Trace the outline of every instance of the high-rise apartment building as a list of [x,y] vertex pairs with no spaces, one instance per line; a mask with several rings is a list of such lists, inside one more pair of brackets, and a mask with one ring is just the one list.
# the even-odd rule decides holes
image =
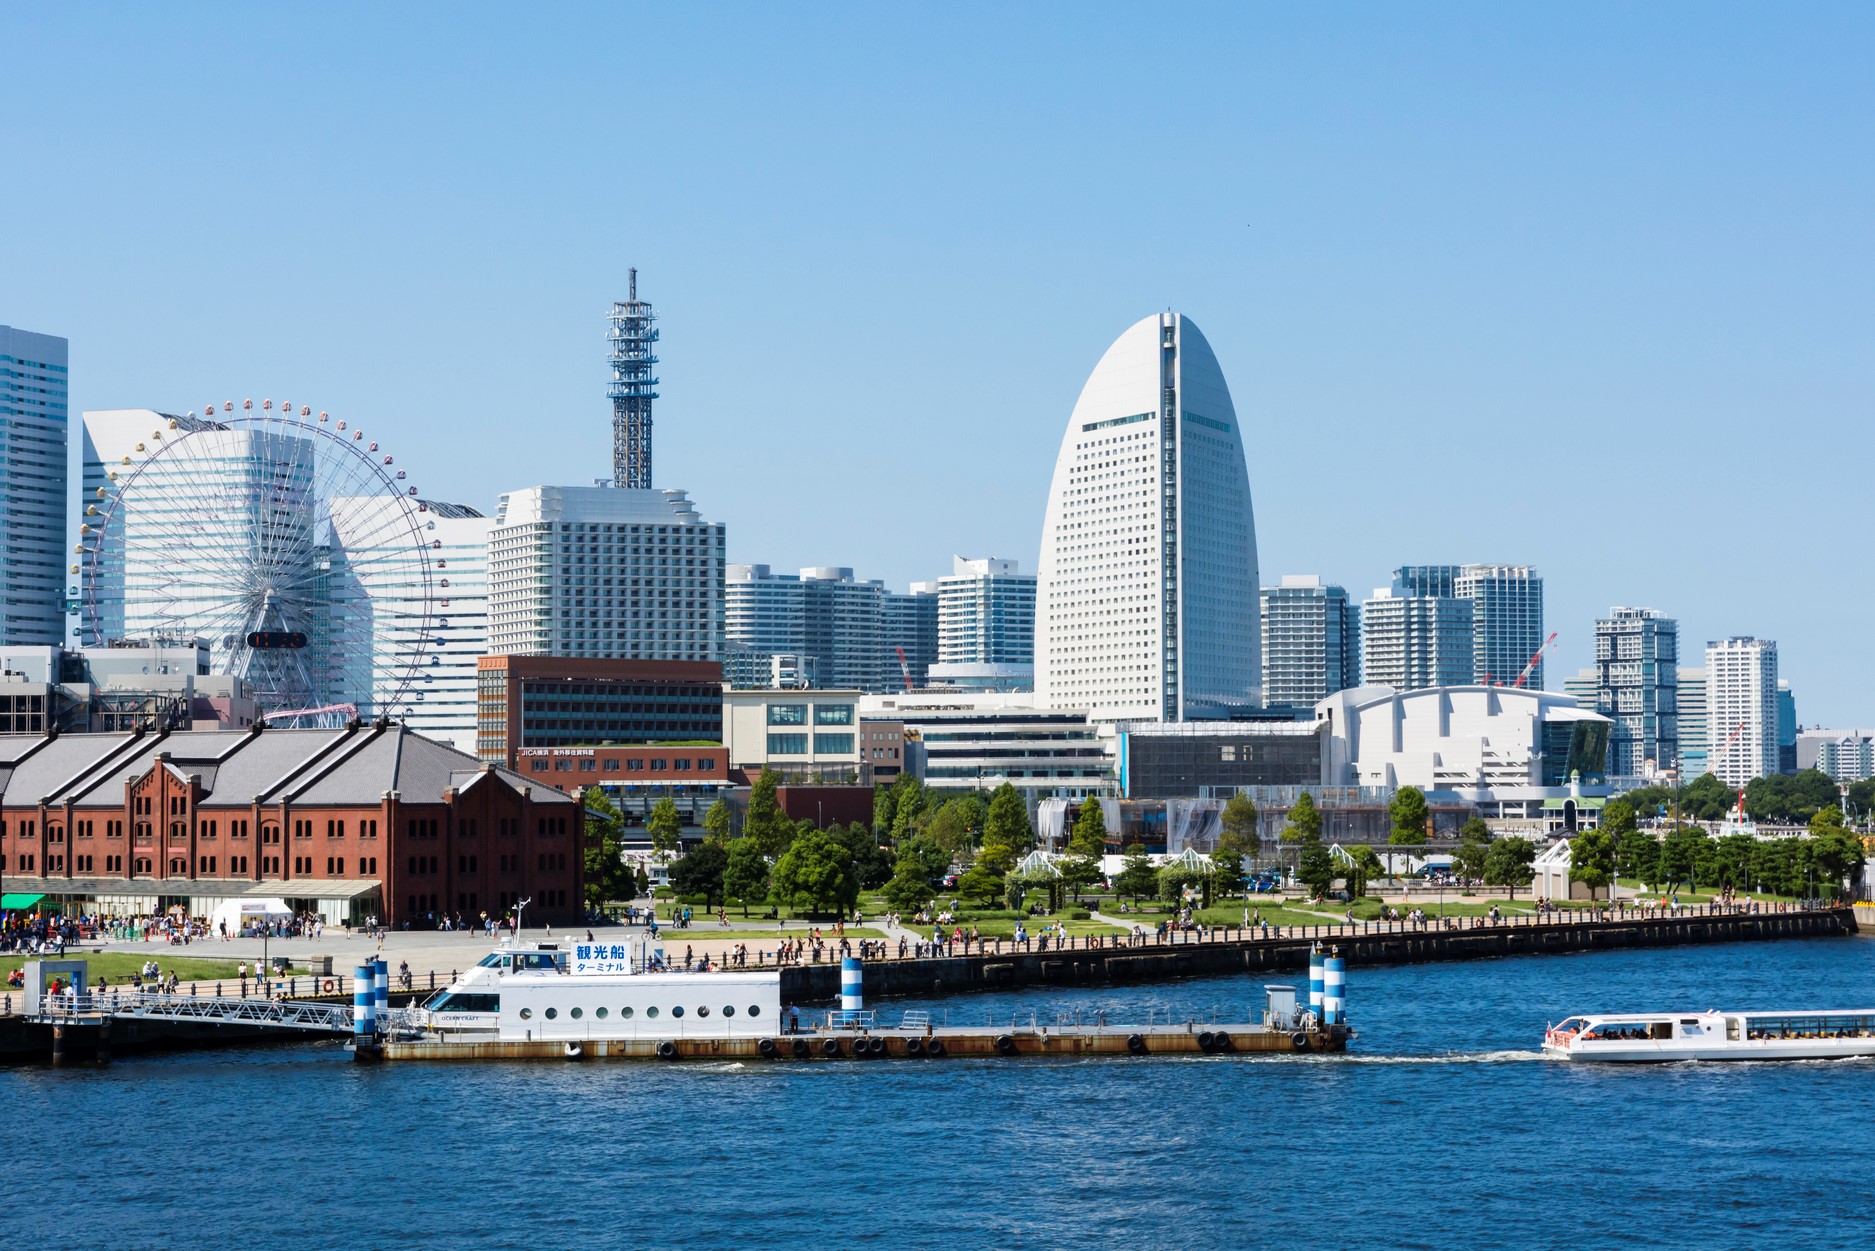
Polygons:
[[723,628],[725,526],[705,521],[684,491],[537,486],[502,495],[490,534],[488,575],[491,652],[498,654],[654,660],[719,660]]
[[1470,599],[1402,593],[1398,586],[1378,589],[1360,606],[1360,661],[1364,685],[1382,685],[1405,691],[1434,686],[1468,685],[1473,681],[1474,655],[1473,603]]
[[[758,656],[790,655],[808,658],[807,669],[815,686],[872,691],[886,688],[888,670],[883,640],[886,593],[882,581],[857,579],[848,567],[808,567],[795,574],[775,574],[767,564],[728,565],[725,584],[725,637],[728,648]],[[889,667],[893,682],[899,682],[896,661]]]
[[[883,634],[887,689],[902,689],[908,676],[912,689],[922,688],[928,683],[930,667],[939,661],[939,612],[938,583],[934,581],[912,582],[906,595],[887,590],[884,600]],[[898,675],[898,687],[892,687],[893,675]]]
[[68,345],[64,338],[0,325],[0,645],[49,646],[66,641],[65,586],[76,584],[76,576],[68,574],[65,552],[67,527]]
[[1654,609],[1615,607],[1596,623],[1595,701],[1589,706],[1612,719],[1609,770],[1615,776],[1637,777],[1677,766],[1679,753],[1677,622]]
[[1474,564],[1461,566],[1453,582],[1453,595],[1473,602],[1473,682],[1514,685],[1534,656],[1538,657],[1522,685],[1527,689],[1544,689],[1544,666],[1539,654],[1544,642],[1543,580],[1531,566]]
[[1740,787],[1753,778],[1778,774],[1778,669],[1776,642],[1748,637],[1735,637],[1709,642],[1706,649],[1707,709],[1710,770],[1729,786]]
[[1266,706],[1307,708],[1336,691],[1360,684],[1359,612],[1343,587],[1327,584],[1317,575],[1284,575],[1277,586],[1261,588],[1260,603],[1263,696]]
[[1012,692],[1032,689],[1036,576],[1020,573],[1016,561],[996,558],[970,559],[954,556],[952,574],[938,580],[938,663],[931,674],[935,683],[975,690]]
[[1708,693],[1707,672],[1704,668],[1680,667],[1677,672],[1676,702],[1677,706],[1679,767],[1682,781],[1689,782],[1710,771],[1707,704]]
[[1242,433],[1221,368],[1203,334],[1181,314],[1166,312],[1137,321],[1107,349],[1080,393],[1064,432],[1047,503],[1038,577],[1035,655],[1036,701],[1044,708],[1087,709],[1094,720],[1174,721],[1222,716],[1260,702],[1260,623],[1250,608],[1259,586],[1255,531]]

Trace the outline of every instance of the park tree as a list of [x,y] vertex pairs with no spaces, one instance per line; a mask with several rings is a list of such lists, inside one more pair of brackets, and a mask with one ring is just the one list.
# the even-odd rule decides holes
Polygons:
[[1203,889],[1204,874],[1199,870],[1174,862],[1159,868],[1156,873],[1156,893],[1160,901],[1171,904],[1183,902],[1185,891],[1189,888]]
[[1572,882],[1579,882],[1590,889],[1592,898],[1595,891],[1609,886],[1614,877],[1616,844],[1607,831],[1598,828],[1582,830],[1570,842],[1570,878]]
[[816,913],[847,912],[858,899],[859,887],[851,871],[851,857],[844,847],[825,831],[809,830],[797,835],[793,842],[776,862],[770,875],[771,891],[778,901]]
[[654,851],[661,860],[667,860],[681,847],[682,819],[672,799],[665,796],[657,801],[647,819],[646,827]]
[[933,898],[935,892],[932,882],[917,859],[909,856],[900,859],[895,867],[894,873],[882,889],[882,895],[895,910],[908,913],[915,912]]
[[1377,853],[1372,846],[1361,844],[1355,846],[1350,854],[1351,870],[1349,881],[1349,895],[1365,896],[1369,881],[1383,875],[1385,870]]
[[1862,840],[1844,828],[1842,812],[1833,803],[1820,808],[1810,821],[1810,856],[1819,881],[1830,885],[1832,895],[1841,890],[1846,878],[1859,873],[1866,863],[1866,853]]
[[1618,875],[1653,886],[1657,884],[1659,867],[1659,841],[1651,835],[1634,827],[1617,837],[1615,850]]
[[957,884],[958,895],[965,900],[973,901],[985,907],[1002,894],[1007,873],[984,863],[980,857],[960,877]]
[[1096,858],[1104,854],[1107,835],[1104,812],[1098,798],[1090,796],[1081,805],[1071,831],[1067,851],[1073,855]]
[[877,889],[892,875],[893,862],[881,848],[872,830],[865,823],[853,822],[845,827],[834,826],[827,832],[847,850],[851,858],[853,872],[863,891]]
[[769,886],[769,865],[755,839],[746,836],[732,840],[727,847],[722,878],[722,888],[726,898],[735,898],[742,904],[743,916],[747,917],[750,902],[767,897]]
[[1025,852],[1034,844],[1034,834],[1026,803],[1014,786],[1005,782],[991,794],[984,826],[983,845],[999,844],[1018,854]]
[[723,897],[725,876],[729,853],[722,844],[706,841],[699,844],[670,866],[669,875],[673,891],[680,896],[704,895],[705,908],[712,908]]
[[623,817],[609,796],[598,787],[588,787],[580,800],[587,813],[587,837],[584,848],[585,901],[590,907],[599,908],[607,902],[627,902],[641,893],[632,872],[623,857]]
[[1747,884],[1749,880],[1752,852],[1757,841],[1751,834],[1741,832],[1727,835],[1715,840],[1711,858],[1713,870],[1709,878],[1715,886],[1736,888]]
[[1531,884],[1534,878],[1535,845],[1528,839],[1512,835],[1493,840],[1486,858],[1485,879],[1489,885],[1507,887],[1513,900],[1518,888]]
[[1460,877],[1474,881],[1484,880],[1485,875],[1485,864],[1492,838],[1488,824],[1481,817],[1472,817],[1461,827],[1459,844],[1453,854],[1453,864]]
[[1840,792],[1834,780],[1819,770],[1811,768],[1792,775],[1771,775],[1752,779],[1745,787],[1745,810],[1754,820],[1780,824],[1806,824],[1823,809],[1837,806]]
[[747,812],[744,819],[744,834],[754,839],[766,859],[773,862],[785,852],[796,835],[796,825],[781,811],[778,800],[779,774],[765,766],[752,786]]
[[731,837],[732,823],[732,813],[727,801],[718,798],[705,813],[703,823],[706,841],[727,847]]
[[892,813],[891,838],[894,846],[915,832],[919,819],[924,813],[930,801],[929,792],[917,778],[909,774],[901,774],[892,788],[896,796]]
[[1388,843],[1397,846],[1418,846],[1426,844],[1429,809],[1423,792],[1412,786],[1399,787],[1389,806],[1391,826]]
[[1658,872],[1660,889],[1671,890],[1681,884],[1693,885],[1700,862],[1704,859],[1711,840],[1704,829],[1696,826],[1680,826],[1668,832],[1660,847]]
[[1610,799],[1603,810],[1599,826],[1617,845],[1626,834],[1638,829],[1635,809],[1629,801],[1623,798]]
[[1690,782],[1678,793],[1677,800],[1680,813],[1695,820],[1705,821],[1722,819],[1737,800],[1737,792],[1728,787],[1709,771]]
[[1156,873],[1144,848],[1140,843],[1134,842],[1128,846],[1121,870],[1115,880],[1116,893],[1130,897],[1136,904],[1142,897],[1151,895],[1156,891],[1157,883]]
[[650,895],[652,887],[650,877],[646,868],[641,864],[635,868],[634,875],[635,897],[646,897]]
[[1221,828],[1213,853],[1214,863],[1218,865],[1219,885],[1228,895],[1242,885],[1245,859],[1259,857],[1262,850],[1258,812],[1254,803],[1245,792],[1239,791],[1228,800],[1221,815]]
[[1332,887],[1338,872],[1332,853],[1320,839],[1316,839],[1302,846],[1298,864],[1297,875],[1307,888],[1312,898],[1319,899],[1325,896]]
[[981,832],[981,825],[973,826],[971,821],[981,812],[981,805],[972,806],[966,797],[959,797],[928,811],[918,825],[919,834],[934,841],[945,849],[951,859],[961,861],[976,844]]

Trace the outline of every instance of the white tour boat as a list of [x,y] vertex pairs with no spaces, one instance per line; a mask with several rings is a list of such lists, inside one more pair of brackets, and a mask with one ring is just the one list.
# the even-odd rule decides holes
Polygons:
[[425,1003],[415,1017],[420,1027],[440,1040],[451,1043],[695,1039],[773,1036],[783,1031],[778,970],[696,972],[669,969],[660,943],[646,936],[587,941],[574,938],[504,944]]
[[1849,1011],[1660,1013],[1650,1014],[1588,1014],[1573,1016],[1546,1030],[1543,1051],[1550,1057],[1574,1061],[1632,1062],[1829,1059],[1875,1056],[1875,1009]]

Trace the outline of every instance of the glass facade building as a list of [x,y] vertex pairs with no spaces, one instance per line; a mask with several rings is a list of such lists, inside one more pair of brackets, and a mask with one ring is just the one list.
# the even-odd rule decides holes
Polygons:
[[67,450],[69,420],[68,347],[66,339],[0,325],[0,514],[0,645],[56,645],[66,640],[65,588],[78,586],[78,574],[68,574],[66,552],[68,471]]

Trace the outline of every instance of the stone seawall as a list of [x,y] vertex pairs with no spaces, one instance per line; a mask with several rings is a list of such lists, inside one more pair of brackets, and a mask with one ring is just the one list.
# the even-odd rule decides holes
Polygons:
[[[1287,928],[1281,937],[1197,939],[1189,935],[1137,945],[1082,946],[1079,939],[1067,949],[1014,951],[1008,943],[985,954],[865,962],[865,991],[868,998],[978,992],[1041,985],[1104,985],[1243,973],[1288,972],[1306,968],[1309,949],[1318,943],[1337,947],[1353,967],[1449,960],[1467,960],[1647,947],[1843,936],[1857,933],[1857,920],[1851,908],[1783,912],[1688,912],[1596,920],[1526,918],[1472,928],[1468,920],[1447,929],[1401,923]],[[834,1000],[839,994],[839,962],[789,967],[782,971],[783,1002],[811,1003]]]

